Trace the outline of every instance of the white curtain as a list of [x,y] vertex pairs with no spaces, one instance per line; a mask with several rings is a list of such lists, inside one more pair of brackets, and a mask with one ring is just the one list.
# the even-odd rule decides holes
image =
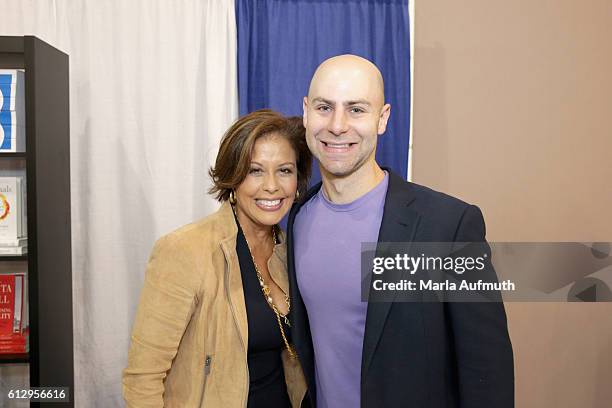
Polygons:
[[[120,382],[121,371],[126,363],[130,331],[143,279],[145,264],[154,241],[163,234],[214,211],[216,204],[206,193],[209,183],[207,169],[214,161],[222,133],[237,116],[236,53],[236,32],[233,0],[158,0],[68,1],[0,0],[0,35],[35,35],[68,54],[70,59],[71,166],[74,333],[75,355],[75,402],[78,407],[123,407]],[[4,368],[5,377],[16,370]]]

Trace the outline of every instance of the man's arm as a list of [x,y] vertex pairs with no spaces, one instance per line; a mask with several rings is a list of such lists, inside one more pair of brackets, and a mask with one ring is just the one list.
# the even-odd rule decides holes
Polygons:
[[[450,318],[458,373],[460,406],[474,408],[506,408],[514,407],[514,377],[513,352],[508,332],[505,310],[502,302],[471,302],[458,303],[448,302],[446,306]],[[479,207],[469,206],[463,214],[455,236],[455,242],[485,242],[485,226],[483,217]],[[489,255],[485,273],[495,274]]]

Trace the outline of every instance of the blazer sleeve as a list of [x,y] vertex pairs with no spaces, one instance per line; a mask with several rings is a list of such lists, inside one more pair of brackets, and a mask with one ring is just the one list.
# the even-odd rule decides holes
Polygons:
[[[450,302],[446,304],[452,329],[458,373],[460,407],[465,408],[514,408],[514,377],[513,354],[503,302]],[[485,242],[485,249],[490,253],[490,249],[485,240],[485,226],[483,217],[479,207],[469,205],[463,214],[456,233],[455,242]],[[486,273],[493,274],[492,279],[496,280],[495,272],[491,263],[487,262]]]
[[195,308],[198,283],[194,281],[195,274],[186,249],[175,236],[167,236],[160,239],[155,245],[147,265],[144,284],[141,294],[132,333],[127,366],[123,372],[122,381],[123,395],[128,407],[163,407],[164,380],[175,356],[181,339]]

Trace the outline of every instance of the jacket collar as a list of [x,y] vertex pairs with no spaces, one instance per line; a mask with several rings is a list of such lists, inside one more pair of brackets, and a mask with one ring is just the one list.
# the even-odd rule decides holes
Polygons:
[[[242,281],[242,277],[238,257],[236,251],[236,242],[238,231],[232,207],[228,202],[224,202],[217,213],[218,221],[216,225],[221,238],[220,245],[226,261],[226,266],[224,279],[227,287],[227,292],[238,327],[241,336],[245,345],[248,344],[248,323]],[[286,254],[285,235],[281,232],[279,235],[280,243],[274,246],[272,257],[276,256],[279,260],[271,260],[270,265],[274,264],[274,262],[281,262],[277,267],[269,268],[270,273],[275,282],[285,293],[289,293],[288,283],[285,277],[277,275],[286,266]]]
[[[416,199],[413,185],[386,168],[389,174],[389,184],[386,196],[382,221],[379,233],[378,242],[413,242],[420,220],[420,214],[410,207]],[[369,302],[367,310],[362,359],[362,377],[367,372],[383,330],[392,302]]]
[[234,217],[231,205],[226,201],[217,212],[218,220],[216,224],[219,233],[221,237],[220,245],[225,258],[226,265],[223,278],[228,299],[240,337],[245,348],[245,355],[248,342],[248,322],[241,276],[239,266],[239,262],[236,250],[236,240],[238,229]]

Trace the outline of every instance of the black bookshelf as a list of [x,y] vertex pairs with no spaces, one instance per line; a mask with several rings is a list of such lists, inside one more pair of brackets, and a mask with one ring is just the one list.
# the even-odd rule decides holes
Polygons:
[[0,262],[15,261],[27,261],[28,259],[28,255],[0,255]]
[[25,69],[25,87],[26,153],[0,153],[0,161],[18,159],[25,160],[27,186],[28,254],[21,256],[0,256],[0,262],[15,261],[27,262],[30,334],[30,352],[26,354],[0,356],[0,364],[29,364],[30,387],[69,387],[72,402],[66,403],[31,403],[31,407],[73,407],[74,379],[72,292],[70,190],[69,109],[68,55],[33,36],[18,37],[10,36],[0,36],[0,69]]
[[26,352],[21,354],[8,354],[2,355],[2,359],[0,360],[0,364],[25,364],[29,363],[29,356]]
[[21,159],[26,158],[26,153],[24,152],[1,152],[0,154],[0,158],[12,158]]

